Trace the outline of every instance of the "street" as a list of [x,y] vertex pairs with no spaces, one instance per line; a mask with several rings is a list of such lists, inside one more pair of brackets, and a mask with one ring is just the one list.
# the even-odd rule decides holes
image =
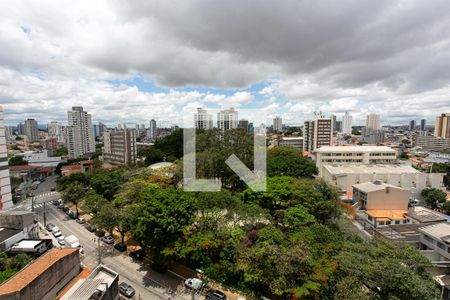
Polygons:
[[[44,202],[45,206],[46,224],[51,223],[59,227],[64,236],[73,234],[79,239],[84,251],[81,257],[82,263],[90,269],[94,269],[98,263],[98,253],[101,252],[101,263],[109,267],[115,271],[120,275],[120,282],[124,281],[132,285],[136,290],[136,294],[132,299],[192,299],[190,293],[184,289],[184,279],[170,272],[163,274],[158,273],[152,270],[142,262],[136,262],[124,252],[122,253],[116,250],[113,246],[97,240],[96,236],[74,220],[69,218],[64,212],[50,202],[61,198],[59,192],[50,192],[50,188],[56,185],[55,180],[49,179],[39,186],[35,193],[34,204],[34,209],[40,224],[42,237],[54,239],[54,245],[59,247],[56,239],[44,229]],[[31,199],[26,200],[13,209],[31,210]]]

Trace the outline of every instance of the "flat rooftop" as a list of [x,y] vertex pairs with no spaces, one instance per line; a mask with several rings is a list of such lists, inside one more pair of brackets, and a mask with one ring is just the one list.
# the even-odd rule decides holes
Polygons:
[[105,285],[109,288],[113,283],[118,276],[116,272],[100,264],[86,279],[81,279],[69,290],[67,292],[60,300],[90,300],[94,293],[100,293],[104,292],[106,288]]
[[425,226],[419,228],[419,231],[432,237],[436,239],[439,239],[443,241],[448,244],[450,244],[450,223],[446,222],[438,222],[440,223]]
[[45,241],[43,240],[22,240],[12,246],[11,248],[13,249],[16,248],[33,248],[38,245]]
[[401,220],[406,219],[405,214],[409,211],[405,210],[368,210],[366,211],[367,215],[371,216],[377,219],[377,221]]
[[385,183],[381,181],[376,181],[374,182],[367,182],[353,185],[353,187],[366,193],[375,191],[384,190],[388,187],[391,188],[399,190],[403,190],[403,189],[393,185]]
[[335,175],[360,174],[372,174],[376,173],[383,174],[415,174],[420,173],[419,171],[410,166],[402,165],[392,165],[388,164],[384,165],[380,164],[372,165],[346,165],[328,164],[323,166],[330,174]]
[[4,228],[0,228],[0,242],[2,242],[21,232],[21,230],[16,229]]
[[393,149],[389,147],[385,146],[323,146],[315,150],[316,153],[324,153],[343,152],[390,152],[394,153],[397,152]]
[[407,216],[420,222],[420,223],[441,222],[447,221],[447,217],[444,215],[422,206],[416,206],[418,207],[414,207],[414,210],[407,213]]

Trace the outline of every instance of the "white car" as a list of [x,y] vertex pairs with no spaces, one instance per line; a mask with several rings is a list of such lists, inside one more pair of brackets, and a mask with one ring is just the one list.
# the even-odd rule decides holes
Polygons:
[[203,286],[203,281],[197,278],[187,278],[185,282],[185,286],[191,289],[198,290],[200,290]]
[[61,246],[65,245],[65,237],[61,235],[61,236],[58,237],[57,240],[60,246],[61,244]]
[[54,232],[60,231],[59,227],[58,226],[54,226],[51,231]]
[[62,236],[62,235],[61,231],[57,230],[59,231],[53,231],[54,238],[55,236],[56,238]]

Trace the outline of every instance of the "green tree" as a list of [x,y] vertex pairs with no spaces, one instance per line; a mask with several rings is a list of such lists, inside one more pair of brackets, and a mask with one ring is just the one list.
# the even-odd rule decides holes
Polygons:
[[56,157],[63,156],[67,156],[68,154],[68,149],[65,147],[61,147],[53,151],[52,155],[50,155]]
[[427,204],[430,208],[435,209],[441,204],[447,201],[447,197],[446,193],[436,188],[426,188],[422,190],[421,194],[424,198]]
[[145,165],[149,165],[166,160],[167,160],[168,156],[163,153],[165,152],[153,146],[151,148],[139,150],[138,155],[138,156],[143,157],[145,157]]
[[183,129],[177,129],[167,136],[156,140],[154,144],[155,149],[157,149],[163,153],[169,159],[170,157],[179,158],[183,157]]
[[102,171],[98,172],[91,176],[90,181],[90,186],[94,189],[96,193],[111,201],[114,197],[117,192],[121,187],[122,184],[126,181],[125,174],[126,173],[125,169],[116,169],[118,170],[106,171]]
[[19,155],[15,156],[14,156],[9,159],[8,164],[10,166],[27,165],[28,165],[28,161],[23,158],[23,156]]
[[76,214],[78,215],[79,213],[78,209],[78,205],[83,199],[86,193],[85,187],[80,183],[78,182],[74,182],[74,183],[70,185],[65,189],[63,190],[62,194],[62,198],[64,202],[67,202],[72,204],[75,205]]
[[267,161],[267,172],[268,176],[280,176],[303,177],[311,177],[318,172],[314,162],[303,157],[301,152],[296,149],[292,147],[276,147],[268,150]]
[[291,207],[286,210],[284,216],[283,221],[283,225],[289,230],[296,231],[301,227],[315,223],[315,217],[309,213],[309,212],[306,208],[301,205],[296,205],[298,206]]
[[87,186],[89,181],[85,173],[77,173],[67,176],[58,178],[57,183],[57,190],[59,191],[63,191],[73,184],[78,183],[84,186]]
[[186,193],[179,189],[171,188],[156,191],[152,188],[147,188],[142,193],[142,202],[134,205],[131,209],[139,213],[132,214],[131,229],[134,237],[143,244],[153,249],[155,255],[159,255],[163,249],[170,246],[183,235],[184,228],[192,223],[195,218],[195,199],[192,193]]
[[443,210],[445,214],[450,215],[450,201],[445,201],[447,202],[443,203]]
[[104,203],[101,207],[98,213],[95,217],[95,223],[101,228],[112,234],[115,227],[118,226],[120,217],[119,216],[120,211],[109,203]]
[[433,279],[424,269],[430,265],[429,261],[416,250],[407,245],[399,244],[395,244],[387,240],[379,238],[374,238],[368,242],[356,243],[345,243],[341,252],[337,257],[339,268],[337,275],[337,289],[335,292],[335,298],[348,294],[348,291],[342,290],[348,287],[349,277],[354,280],[352,289],[361,294],[365,294],[362,298],[379,299],[439,299],[439,290]]
[[26,265],[32,261],[31,257],[23,253],[19,253],[11,258],[8,263],[8,268],[17,270],[18,271],[25,267]]
[[99,195],[92,190],[90,190],[84,197],[84,202],[83,200],[82,207],[83,211],[97,215],[101,207],[108,203],[108,201],[100,195]]

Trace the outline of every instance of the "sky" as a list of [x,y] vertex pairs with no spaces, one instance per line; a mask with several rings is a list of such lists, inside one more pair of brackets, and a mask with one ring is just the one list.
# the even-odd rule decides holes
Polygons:
[[13,125],[27,118],[36,118],[41,125],[53,120],[65,122],[71,106],[82,106],[93,115],[94,120],[109,124],[126,123],[146,123],[153,118],[164,124],[179,124],[182,113],[188,108],[229,108],[262,110],[270,116],[280,115],[286,124],[297,125],[313,117],[314,112],[335,113],[339,118],[347,110],[353,117],[355,125],[362,125],[368,112],[380,113],[382,124],[401,125],[413,120],[426,119],[429,125],[433,125],[435,117],[450,110],[450,0],[423,1],[359,0],[322,1],[290,0],[279,1],[253,0],[240,1],[194,0],[155,0],[39,1],[5,0],[0,2],[0,103],[5,109],[5,124]]

